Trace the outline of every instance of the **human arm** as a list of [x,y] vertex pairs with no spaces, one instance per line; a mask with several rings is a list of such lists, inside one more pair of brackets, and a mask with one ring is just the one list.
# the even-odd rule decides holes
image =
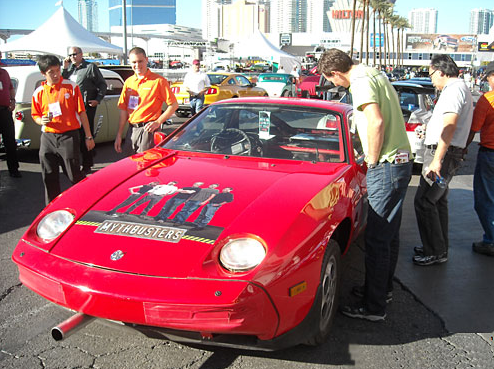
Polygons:
[[174,101],[172,105],[168,105],[167,109],[154,121],[149,123],[145,125],[144,130],[148,132],[153,132],[159,129],[163,123],[173,115],[178,108],[179,106],[177,101]]
[[88,101],[89,106],[94,107],[98,105],[103,99],[106,94],[107,89],[107,85],[105,80],[96,64],[90,63],[90,74],[93,82],[96,87],[98,92],[96,98]]
[[90,128],[86,112],[84,111],[79,113],[85,135],[85,141],[86,147],[88,151],[92,150],[95,146],[94,138],[93,137]]
[[425,173],[425,176],[435,180],[436,177],[441,177],[440,172],[442,166],[442,162],[450,144],[455,132],[457,125],[458,117],[459,117],[457,113],[446,113],[443,117],[443,128],[435,152],[434,157],[431,163]]
[[118,153],[122,153],[121,144],[122,140],[122,136],[124,129],[125,125],[128,121],[129,115],[128,111],[123,109],[119,109],[120,112],[119,117],[119,124],[117,133],[114,144],[115,151]]
[[369,103],[363,105],[362,108],[363,111],[368,123],[367,130],[368,147],[367,162],[369,164],[374,164],[378,163],[380,158],[380,154],[382,147],[384,139],[384,120],[380,109],[377,103]]
[[15,95],[15,90],[12,83],[10,85],[10,90],[9,88],[10,94],[10,99],[9,110],[12,111],[15,109],[15,102],[16,104]]

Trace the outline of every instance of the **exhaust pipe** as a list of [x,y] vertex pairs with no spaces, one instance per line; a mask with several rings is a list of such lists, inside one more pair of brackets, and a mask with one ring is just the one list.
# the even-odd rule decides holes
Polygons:
[[95,319],[94,317],[81,313],[77,313],[55,327],[51,329],[51,333],[52,337],[55,341],[61,341],[85,326]]

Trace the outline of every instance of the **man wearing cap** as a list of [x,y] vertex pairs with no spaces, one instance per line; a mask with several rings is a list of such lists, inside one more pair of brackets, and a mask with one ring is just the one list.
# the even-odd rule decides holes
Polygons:
[[483,240],[472,244],[472,251],[490,256],[494,256],[494,62],[490,62],[486,69],[485,77],[491,89],[480,97],[475,107],[473,115],[472,125],[467,142],[467,146],[471,143],[476,132],[480,131],[480,146],[478,151],[477,160],[474,176],[473,193],[474,191],[474,206],[484,231]]
[[[129,51],[129,61],[136,75],[130,77],[125,81],[118,105],[120,112],[119,127],[114,145],[116,152],[120,153],[123,151],[125,155],[129,155],[147,150],[154,146],[154,132],[160,129],[162,123],[166,121],[175,112],[178,107],[177,101],[170,88],[168,81],[163,77],[150,71],[148,67],[148,59],[144,50],[139,47],[135,47]],[[122,149],[122,136],[126,122],[130,122],[125,139],[124,147]],[[168,104],[166,109],[163,113],[162,108],[164,103]]]
[[204,72],[200,70],[200,61],[196,58],[192,63],[192,68],[186,75],[184,79],[183,85],[190,95],[191,114],[194,115],[201,110],[204,104],[204,94],[210,86],[210,81],[208,75]]

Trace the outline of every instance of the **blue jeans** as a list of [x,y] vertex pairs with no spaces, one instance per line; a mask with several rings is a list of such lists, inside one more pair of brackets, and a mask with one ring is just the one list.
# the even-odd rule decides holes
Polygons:
[[412,163],[394,164],[385,162],[367,171],[367,186],[369,203],[368,218],[365,234],[365,287],[364,304],[369,312],[377,314],[385,314],[387,292],[392,290],[392,284],[399,251],[399,231],[401,223],[403,203],[411,176]]
[[200,227],[203,227],[207,225],[211,220],[216,212],[220,207],[219,205],[215,205],[208,203],[202,210],[200,214],[194,222],[196,224]]
[[481,148],[480,148],[478,153],[476,166],[474,176],[474,182],[473,186],[474,196],[474,206],[484,231],[483,242],[488,243],[494,243],[494,151],[487,151]]
[[189,200],[189,201],[185,203],[184,207],[182,208],[180,212],[177,213],[173,219],[175,222],[180,223],[184,223],[187,218],[196,210],[201,206],[201,202],[199,201]]
[[168,200],[155,218],[155,220],[164,220],[170,216],[176,209],[179,206],[186,201],[186,198],[177,198],[173,197]]
[[205,97],[203,96],[205,95],[200,95],[202,96],[191,97],[190,100],[191,111],[191,115],[195,115],[197,112],[201,110],[204,104]]

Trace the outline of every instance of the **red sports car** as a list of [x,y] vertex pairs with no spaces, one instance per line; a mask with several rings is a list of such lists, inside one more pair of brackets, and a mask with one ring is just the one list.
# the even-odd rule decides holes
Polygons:
[[157,138],[156,148],[119,161],[92,175],[62,194],[42,211],[19,242],[13,254],[23,284],[48,300],[79,313],[51,333],[60,340],[71,328],[92,317],[121,322],[151,336],[181,341],[273,350],[301,343],[320,344],[327,336],[337,308],[340,279],[340,257],[365,225],[367,201],[363,153],[358,137],[352,128],[352,107],[346,104],[305,99],[238,98],[212,104],[166,138]]

